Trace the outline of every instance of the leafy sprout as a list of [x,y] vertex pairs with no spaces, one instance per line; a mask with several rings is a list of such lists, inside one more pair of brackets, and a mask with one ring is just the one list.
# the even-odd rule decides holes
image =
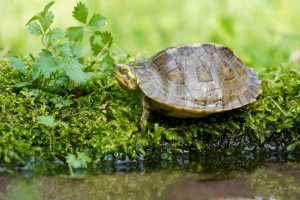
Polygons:
[[[114,62],[110,54],[110,48],[113,42],[113,38],[109,32],[101,29],[106,25],[106,19],[98,13],[91,14],[91,17],[89,18],[90,13],[84,3],[78,2],[73,11],[73,18],[84,25],[80,26],[69,27],[66,31],[56,27],[51,27],[54,20],[54,15],[50,8],[56,3],[52,1],[45,6],[43,10],[31,18],[26,25],[29,32],[36,36],[41,36],[41,40],[44,47],[42,48],[40,53],[35,57],[31,65],[27,66],[21,58],[11,57],[11,65],[20,73],[19,81],[14,85],[17,87],[28,87],[56,93],[59,94],[68,91],[72,91],[79,86],[84,85],[94,77],[102,78],[110,74],[111,68]],[[85,33],[90,34],[90,43],[92,52],[95,57],[94,59],[96,64],[100,65],[96,71],[91,72],[87,72],[81,60],[83,56],[80,46],[80,42],[82,42]]]

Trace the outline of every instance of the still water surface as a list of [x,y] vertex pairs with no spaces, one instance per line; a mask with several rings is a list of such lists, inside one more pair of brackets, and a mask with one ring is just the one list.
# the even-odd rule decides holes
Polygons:
[[189,170],[160,170],[149,172],[131,172],[127,173],[121,172],[113,173],[109,174],[105,173],[76,179],[63,176],[43,176],[34,178],[14,177],[4,176],[0,177],[0,199],[17,200],[34,200],[38,199],[49,200],[88,200],[93,199],[102,200],[154,200],[158,199],[167,200],[234,200],[260,199],[277,200],[300,200],[300,164],[288,164],[266,164],[251,171],[247,170],[198,170],[198,172],[189,172]]

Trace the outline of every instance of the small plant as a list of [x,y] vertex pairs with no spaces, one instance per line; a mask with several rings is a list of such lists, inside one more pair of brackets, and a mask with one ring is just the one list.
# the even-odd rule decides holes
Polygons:
[[50,127],[53,128],[57,126],[62,126],[67,127],[67,124],[63,122],[59,121],[57,121],[53,118],[55,117],[50,116],[46,116],[42,115],[43,116],[38,116],[37,119],[39,123],[45,125],[46,127]]
[[79,176],[74,173],[73,169],[86,168],[87,168],[88,163],[92,162],[91,161],[91,158],[85,154],[81,152],[77,152],[76,155],[72,154],[68,154],[66,158],[66,162],[67,162],[69,169],[71,178],[72,177],[77,177]]
[[46,129],[42,130],[48,134],[49,140],[49,146],[50,152],[53,152],[53,142],[55,139],[55,135],[53,134],[53,130],[50,130],[56,128],[54,127],[63,126],[65,128],[69,127],[68,126],[67,124],[61,121],[53,119],[55,118],[51,116],[47,116],[41,115],[42,116],[37,116],[38,123],[42,124],[48,128],[46,131]]
[[[106,18],[97,13],[93,14],[91,18],[88,21],[88,15],[89,15],[87,7],[80,1],[73,10],[73,17],[80,22],[83,23],[83,26],[70,27],[65,31],[61,29],[51,27],[54,19],[53,13],[49,9],[56,2],[52,1],[44,7],[43,11],[35,15],[28,21],[27,26],[28,31],[33,35],[41,37],[43,48],[37,57],[30,56],[34,60],[30,64],[26,64],[19,58],[13,57],[11,60],[12,66],[21,73],[20,80],[14,85],[17,87],[27,87],[39,89],[57,93],[65,93],[65,91],[71,91],[78,86],[85,84],[94,76],[101,77],[108,75],[113,64],[113,60],[109,51],[113,41],[111,34],[107,31],[102,31],[102,29],[106,23]],[[84,35],[86,29],[86,33],[90,34],[90,40],[91,49],[95,58],[94,63],[98,63],[101,67],[95,72],[86,72],[82,63],[82,52],[79,44],[82,40]]]

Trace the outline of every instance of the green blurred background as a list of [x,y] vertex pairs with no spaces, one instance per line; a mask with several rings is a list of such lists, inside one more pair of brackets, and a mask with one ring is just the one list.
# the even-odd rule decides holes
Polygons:
[[[223,44],[232,48],[237,55],[250,65],[256,68],[268,66],[274,66],[288,61],[289,55],[300,48],[300,0],[190,0],[186,1],[180,0],[86,0],[85,2],[91,11],[98,12],[107,17],[108,24],[107,28],[112,32],[116,45],[128,53],[135,56],[143,53],[150,55],[164,48],[178,44],[211,42]],[[40,41],[26,31],[25,25],[30,17],[43,9],[44,5],[50,1],[42,0],[0,0],[0,49],[11,49],[13,53],[38,53],[40,46]],[[72,18],[72,10],[77,1],[73,0],[61,0],[56,2],[52,9],[55,15],[55,25],[64,28],[78,23]]]

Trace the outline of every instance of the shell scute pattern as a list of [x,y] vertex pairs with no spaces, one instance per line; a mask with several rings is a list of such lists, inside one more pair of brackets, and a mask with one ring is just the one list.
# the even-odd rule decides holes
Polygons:
[[198,81],[201,82],[209,82],[213,81],[213,77],[211,73],[211,70],[206,66],[208,65],[201,64],[200,65],[196,67],[196,72],[198,77]]
[[166,49],[157,54],[148,62],[147,66],[148,70],[141,68],[136,71],[143,71],[143,75],[140,76],[138,83],[142,91],[150,98],[171,106],[173,105],[188,109],[210,111],[230,110],[247,104],[255,100],[260,91],[259,88],[260,81],[256,78],[256,73],[251,69],[245,66],[241,60],[237,58],[229,48],[220,45],[208,44],[194,45],[183,45]]

